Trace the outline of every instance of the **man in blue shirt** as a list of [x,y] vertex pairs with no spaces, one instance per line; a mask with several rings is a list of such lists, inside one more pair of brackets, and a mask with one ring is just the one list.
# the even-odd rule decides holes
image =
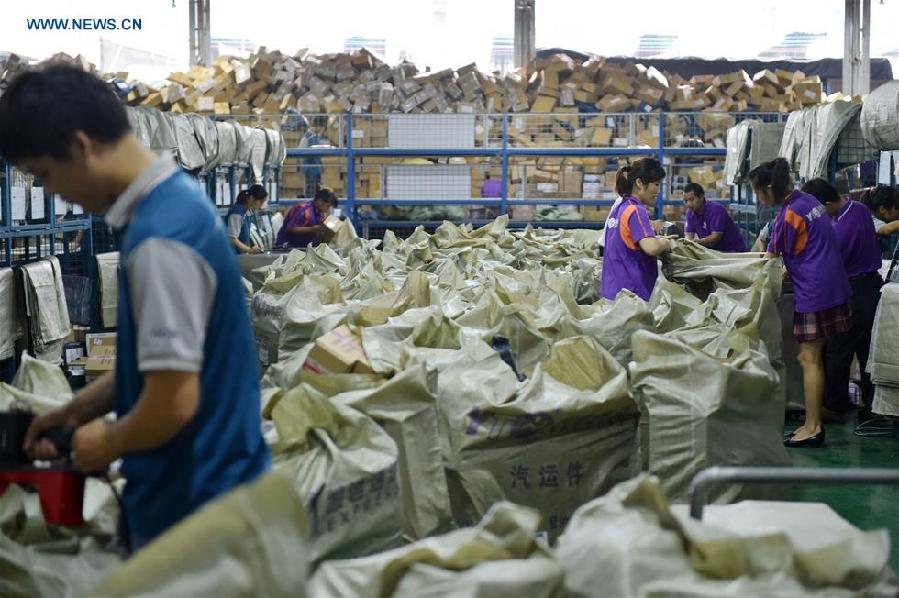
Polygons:
[[[64,64],[18,75],[0,99],[0,155],[41,180],[47,192],[58,193],[93,213],[105,214],[107,222],[119,232],[121,262],[116,369],[87,386],[65,407],[36,418],[27,434],[24,447],[34,458],[53,459],[57,451],[40,435],[48,429],[60,426],[74,428],[72,460],[83,471],[102,470],[119,457],[127,483],[123,494],[124,518],[135,551],[208,501],[238,485],[253,480],[269,467],[269,455],[260,430],[259,374],[252,334],[235,257],[220,218],[198,185],[169,158],[152,153],[131,133],[124,108],[106,84],[91,74]],[[112,423],[104,417],[113,410],[118,418]]]
[[[322,178],[322,159],[318,156],[305,157],[303,166],[304,180],[304,196],[308,198],[313,198]],[[314,117],[312,122],[309,125],[299,145],[300,148],[310,148],[321,143],[318,130],[324,128],[325,124],[321,122],[321,117]]]

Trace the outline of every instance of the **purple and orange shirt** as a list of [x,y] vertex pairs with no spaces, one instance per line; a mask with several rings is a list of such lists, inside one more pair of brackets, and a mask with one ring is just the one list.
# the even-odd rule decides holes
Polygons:
[[291,247],[304,249],[310,244],[318,244],[318,238],[313,234],[295,234],[287,232],[288,227],[309,227],[323,224],[327,216],[316,209],[313,200],[292,207],[287,213],[282,226],[277,236],[276,245],[281,246],[285,244]]
[[658,259],[643,252],[639,246],[639,240],[650,237],[655,237],[647,209],[634,196],[627,196],[611,211],[604,230],[605,242],[600,293],[603,298],[614,300],[621,289],[628,289],[648,302],[658,276]]
[[781,256],[794,284],[795,302],[795,311],[801,313],[820,312],[846,303],[852,292],[840,252],[836,234],[824,207],[814,196],[798,191],[792,191],[774,221],[771,237],[768,246],[768,252]]
[[877,273],[882,265],[880,248],[870,211],[863,204],[850,200],[833,219],[833,225],[848,278],[873,273]]

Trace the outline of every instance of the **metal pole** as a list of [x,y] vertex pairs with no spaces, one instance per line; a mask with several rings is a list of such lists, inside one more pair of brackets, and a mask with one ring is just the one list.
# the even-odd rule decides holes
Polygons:
[[855,93],[866,94],[870,92],[870,40],[871,18],[871,0],[863,0],[862,5],[861,49],[861,53],[858,76],[858,91]]
[[[8,162],[3,162],[3,173],[2,196],[0,199],[2,206],[3,226],[11,233],[14,226],[12,218],[11,199],[11,169]],[[11,236],[7,236],[4,240],[7,260],[7,266],[12,266],[13,260],[12,256],[13,250],[13,242]]]
[[712,467],[699,472],[692,480],[690,488],[690,514],[693,519],[701,520],[708,491],[712,486],[724,483],[769,483],[792,484],[798,483],[875,484],[899,484],[899,470],[884,468],[803,468],[781,467]]
[[502,179],[501,186],[501,199],[500,212],[503,216],[508,213],[508,167],[509,163],[508,148],[508,113],[502,114],[502,144],[501,175]]
[[[659,139],[658,159],[664,169],[666,156],[665,153],[665,138],[666,134],[665,127],[665,113],[659,113],[659,127],[658,131]],[[660,186],[656,204],[657,218],[664,219],[664,203],[666,199],[666,186],[671,184],[671,177],[667,177],[667,182]]]
[[[91,283],[90,288],[90,299],[91,303],[90,316],[90,322],[89,326],[92,331],[98,331],[102,329],[101,315],[100,310],[99,268],[96,262],[96,256],[93,237],[94,223],[94,219],[93,215],[88,215],[89,225],[85,232],[84,251],[87,261],[87,276]],[[101,225],[104,225],[101,220]]]
[[516,68],[526,67],[535,55],[535,0],[515,0],[514,45],[514,59]]
[[197,52],[196,50],[198,45],[196,21],[197,0],[189,0],[189,64],[192,66],[197,64]]
[[210,14],[210,0],[189,0],[189,32],[190,54],[190,65],[198,64],[208,66],[211,62]]
[[842,90],[844,94],[850,95],[867,94],[870,90],[870,0],[845,0],[844,51],[842,70]]
[[348,170],[347,175],[347,205],[348,217],[355,228],[357,225],[355,199],[355,156],[353,146],[353,115],[351,112],[347,114],[347,150],[346,154],[347,158],[347,166]]

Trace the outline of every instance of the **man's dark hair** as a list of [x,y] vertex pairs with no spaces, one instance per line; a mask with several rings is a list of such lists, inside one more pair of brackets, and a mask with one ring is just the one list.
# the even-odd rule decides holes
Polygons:
[[323,200],[328,202],[332,207],[336,207],[338,204],[338,199],[334,191],[329,187],[324,187],[318,186],[316,190],[315,196],[314,200]]
[[16,77],[0,98],[0,153],[6,160],[16,163],[24,159],[48,155],[57,160],[70,159],[70,144],[75,131],[81,130],[91,139],[102,142],[116,142],[131,130],[125,109],[108,85],[94,75],[70,65],[54,64],[42,69],[24,72]]
[[826,180],[819,177],[810,180],[803,185],[802,192],[812,195],[820,202],[824,204],[839,202],[840,198],[839,194],[835,188]]
[[248,194],[253,198],[257,200],[264,199],[268,197],[268,193],[263,185],[257,183],[250,186],[247,190]]
[[697,197],[704,197],[705,193],[704,188],[698,183],[692,182],[685,185],[684,190],[683,189],[684,194],[689,193],[693,193]]
[[894,208],[899,209],[899,194],[896,189],[887,185],[879,184],[875,187],[867,191],[860,200],[867,205],[872,212],[876,213],[879,208],[889,209]]

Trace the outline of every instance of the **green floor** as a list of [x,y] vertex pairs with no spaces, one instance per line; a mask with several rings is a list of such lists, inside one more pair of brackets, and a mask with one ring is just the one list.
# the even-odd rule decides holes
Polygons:
[[[892,549],[891,564],[899,572],[899,498],[899,486],[850,485],[797,486],[794,495],[794,500],[824,502],[853,524],[863,529],[887,528],[890,532]],[[893,468],[899,466],[899,440],[892,438],[864,438],[853,435],[856,423],[854,415],[846,424],[826,424],[826,447],[819,449],[789,449],[795,467],[880,467]],[[787,430],[795,428],[798,424],[788,421]]]

